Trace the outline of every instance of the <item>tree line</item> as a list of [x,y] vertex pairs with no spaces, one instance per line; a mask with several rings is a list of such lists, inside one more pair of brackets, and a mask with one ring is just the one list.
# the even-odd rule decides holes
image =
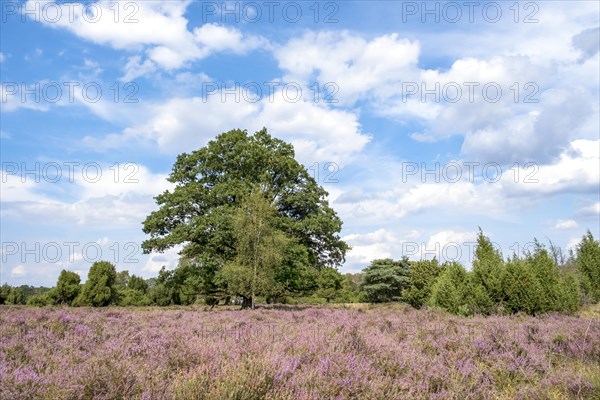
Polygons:
[[[360,274],[342,274],[331,267],[295,276],[292,283],[273,276],[277,271],[266,272],[264,264],[253,293],[264,303],[299,303],[404,302],[416,308],[427,306],[440,308],[454,314],[467,315],[511,314],[520,312],[533,315],[549,312],[573,313],[582,306],[600,301],[600,244],[589,231],[567,258],[552,244],[549,249],[536,240],[532,251],[525,252],[522,256],[513,255],[505,259],[480,230],[471,271],[467,271],[459,262],[440,263],[437,259],[419,261],[384,259],[373,260]],[[63,269],[54,288],[13,288],[5,284],[0,289],[0,304],[58,305],[99,307],[112,305],[127,306],[159,306],[202,304],[215,305],[220,299],[213,294],[202,292],[203,286],[201,268],[182,258],[177,268],[169,270],[163,267],[156,278],[144,279],[125,271],[117,272],[114,265],[105,261],[94,263],[91,267],[86,282],[82,284],[78,274]],[[222,279],[231,279],[237,287],[223,292],[222,303],[229,304],[238,292],[252,291],[252,269],[244,269],[243,264],[232,264],[232,269],[224,268]],[[265,260],[272,261],[272,256],[267,254]]]
[[350,246],[340,238],[342,221],[328,203],[328,194],[296,159],[293,145],[271,136],[263,129],[251,135],[244,130],[236,129],[219,135],[201,149],[178,155],[168,179],[175,187],[155,197],[158,208],[143,221],[143,231],[150,237],[141,244],[145,253],[164,251],[181,245],[179,266],[172,270],[162,269],[156,278],[146,280],[125,271],[117,272],[114,265],[104,261],[92,264],[85,284],[74,272],[62,271],[55,287],[42,294],[23,296],[16,288],[2,287],[0,303],[65,304],[77,306],[134,305],[175,305],[202,302],[212,305],[240,301],[243,308],[253,308],[257,302],[371,302],[404,301],[416,307],[427,305],[442,308],[456,314],[487,314],[509,312],[541,313],[551,311],[573,312],[583,303],[599,300],[600,260],[598,241],[588,231],[573,256],[564,261],[551,243],[550,251],[537,241],[532,251],[504,259],[483,233],[479,233],[472,271],[468,271],[459,263],[440,263],[436,260],[415,261],[383,259],[375,260],[359,274],[342,275],[338,271]]

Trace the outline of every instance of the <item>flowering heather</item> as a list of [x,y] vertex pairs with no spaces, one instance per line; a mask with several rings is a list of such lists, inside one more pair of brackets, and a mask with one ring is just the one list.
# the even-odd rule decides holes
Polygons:
[[351,308],[315,307],[300,309],[217,310],[210,312],[200,308],[142,309],[111,308],[105,309],[0,307],[0,399],[377,399],[600,399],[600,321],[597,314],[576,316],[548,315],[536,318],[519,315],[510,317],[462,318],[431,310],[416,310],[401,306],[361,306]]

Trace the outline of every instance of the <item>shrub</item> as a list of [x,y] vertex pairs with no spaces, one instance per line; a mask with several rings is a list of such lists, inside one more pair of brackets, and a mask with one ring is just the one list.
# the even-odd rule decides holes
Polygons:
[[363,270],[363,279],[361,283],[361,290],[365,292],[367,300],[374,303],[379,302],[397,301],[401,300],[402,291],[407,287],[407,279],[409,271],[408,260],[404,259],[399,261],[396,261],[389,259],[381,259],[373,260],[369,266]]
[[88,274],[88,279],[84,285],[80,293],[73,303],[79,306],[85,306],[87,305],[97,307],[106,306],[116,301],[117,297],[117,292],[114,286],[116,279],[116,269],[114,265],[105,261],[96,262],[92,265]]
[[65,304],[70,305],[75,299],[78,295],[80,290],[80,278],[77,273],[64,270],[62,270],[59,276],[57,283],[56,290],[55,288],[56,302],[58,304]]
[[590,295],[591,299],[596,302],[600,302],[600,242],[594,239],[589,229],[587,233],[582,239],[576,249],[576,255],[575,262],[580,274],[585,292]]
[[444,269],[435,258],[432,260],[425,260],[410,262],[410,270],[407,282],[408,287],[403,292],[402,296],[404,301],[416,308],[422,307],[427,301],[431,294],[431,290],[437,279]]
[[462,310],[468,309],[468,305],[465,299],[468,289],[468,275],[463,266],[457,263],[451,263],[446,266],[444,271],[433,286],[431,296],[429,303],[431,306],[443,308],[447,311],[455,314],[459,314],[459,308],[463,306]]
[[505,298],[505,306],[507,310],[513,313],[522,312],[532,315],[539,313],[542,309],[540,301],[541,293],[542,289],[537,277],[531,270],[526,262],[515,256],[506,264],[506,271],[503,281],[503,291]]

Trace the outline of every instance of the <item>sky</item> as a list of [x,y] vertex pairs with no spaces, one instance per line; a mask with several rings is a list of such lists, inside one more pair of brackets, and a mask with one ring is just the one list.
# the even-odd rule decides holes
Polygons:
[[92,263],[103,259],[144,278],[156,276],[160,267],[175,268],[179,249],[142,255],[142,220],[157,207],[153,197],[173,187],[166,179],[178,154],[199,149],[220,133],[239,128],[252,133],[266,126],[270,134],[293,144],[297,158],[329,193],[328,201],[344,222],[341,235],[352,247],[340,272],[359,272],[375,258],[441,259],[470,265],[479,226],[505,257],[529,249],[534,238],[571,250],[589,229],[596,238],[600,236],[600,54],[600,3],[593,1],[424,2],[398,1],[258,1],[224,2],[168,0],[59,2],[2,0],[0,36],[1,254],[0,283],[54,286],[61,269],[73,270],[85,278]]

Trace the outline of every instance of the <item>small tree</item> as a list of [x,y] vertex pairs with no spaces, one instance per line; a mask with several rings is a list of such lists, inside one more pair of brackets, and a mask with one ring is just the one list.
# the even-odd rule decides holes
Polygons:
[[[493,301],[487,289],[475,276],[472,272],[468,274],[468,278],[465,290],[465,297],[464,301],[466,306],[466,310],[470,315],[479,314],[488,315],[494,312],[498,304]],[[502,289],[501,282],[500,283],[500,293]]]
[[[490,302],[500,303],[502,299],[502,282],[504,270],[504,262],[501,253],[494,248],[492,242],[484,234],[480,227],[473,262],[473,288],[480,296],[480,300],[487,302],[484,297],[488,297]],[[487,296],[481,293],[481,288],[485,291]]]
[[407,287],[403,293],[403,300],[416,308],[421,308],[427,301],[431,294],[431,290],[437,279],[443,271],[443,267],[438,262],[435,258],[432,260],[425,260],[410,262],[410,270],[407,282]]
[[57,304],[62,304],[71,305],[80,292],[80,277],[77,273],[69,271],[62,270],[59,276],[57,283],[56,289],[54,295]]
[[570,313],[574,313],[579,309],[580,303],[580,298],[579,283],[572,272],[561,277],[559,281],[558,300],[557,302],[559,311]]
[[402,297],[402,291],[408,286],[407,282],[409,273],[409,267],[407,258],[396,262],[388,257],[387,259],[379,259],[373,260],[369,266],[363,270],[363,279],[361,285],[361,289],[365,294],[367,301],[375,303],[379,302],[400,301]]
[[506,267],[506,271],[503,281],[503,290],[505,298],[505,305],[507,310],[512,313],[523,312],[532,315],[539,313],[542,309],[540,300],[542,289],[537,277],[529,267],[527,263],[514,255],[512,259],[507,262]]
[[317,292],[318,296],[325,298],[327,302],[336,297],[339,293],[339,291],[342,287],[343,277],[336,269],[331,267],[327,267],[320,271],[318,279],[318,284],[319,288]]
[[120,291],[124,290],[128,287],[128,283],[131,277],[130,276],[128,270],[123,270],[125,271],[121,271],[117,272],[115,282],[115,288]]
[[117,296],[116,290],[114,286],[116,279],[116,269],[114,265],[105,261],[99,261],[92,265],[88,274],[88,278],[79,295],[74,301],[74,305],[83,306],[92,306],[96,307],[107,306],[116,300]]
[[14,305],[25,304],[22,288],[15,287],[10,290],[6,299],[6,304],[10,304]]
[[248,307],[255,308],[256,295],[268,295],[279,292],[278,284],[275,278],[285,256],[285,250],[290,242],[283,233],[275,228],[276,210],[260,189],[255,189],[249,197],[243,201],[236,214],[234,222],[235,230],[236,257],[232,262],[228,262],[219,273],[219,277],[226,286],[229,293],[243,297],[243,309]]
[[576,255],[575,262],[582,280],[583,286],[587,294],[596,302],[600,301],[600,242],[594,239],[592,233],[588,230],[586,236],[585,234],[576,249]]
[[559,311],[558,300],[559,290],[558,286],[559,282],[559,272],[558,267],[544,246],[544,245],[535,239],[533,252],[526,252],[525,259],[526,267],[533,273],[540,285],[539,300],[539,312]]
[[469,312],[465,299],[465,295],[467,291],[469,276],[463,266],[458,263],[454,262],[445,265],[444,271],[439,277],[432,288],[431,295],[428,303],[432,306],[442,308],[454,314]]

